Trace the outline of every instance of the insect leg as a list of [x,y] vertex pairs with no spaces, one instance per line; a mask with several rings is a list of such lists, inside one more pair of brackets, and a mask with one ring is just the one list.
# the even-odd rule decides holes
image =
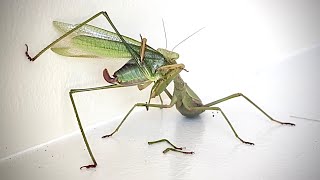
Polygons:
[[25,54],[30,61],[34,61],[41,55],[50,48],[63,39],[89,22],[101,15],[103,15],[108,21],[114,30],[121,40],[125,46],[126,48],[133,57],[133,58],[139,66],[144,73],[145,75],[149,75],[149,73],[145,67],[144,69],[142,65],[141,64],[139,54],[130,47],[119,32],[114,25],[111,20],[107,13],[108,12],[102,11],[94,15],[88,19],[79,24],[74,28],[67,32],[57,39],[51,43],[43,49],[37,54],[33,57],[30,56],[28,50],[28,46],[26,43],[26,50]]
[[173,151],[186,154],[194,154],[194,152],[190,151],[181,151],[185,148],[181,147],[178,147],[171,143],[169,140],[165,139],[159,139],[161,140],[152,141],[148,142],[149,145],[156,144],[156,143],[165,142],[169,144],[169,145],[173,147],[171,148],[166,148],[163,152],[164,154],[170,151]]
[[161,95],[160,93],[159,97],[161,104],[162,106],[163,104],[163,100],[161,96]]
[[147,83],[137,85],[137,86],[140,91],[148,87],[153,81],[150,81],[146,82]]
[[232,130],[235,136],[243,143],[251,145],[254,145],[254,143],[248,142],[241,139],[235,130],[231,123],[227,117],[221,109],[222,108],[216,107],[212,107],[203,106],[199,107],[185,107],[191,110],[201,110],[199,111],[204,110],[204,111],[209,110],[220,111],[224,118],[225,119]]
[[125,121],[127,118],[136,107],[147,107],[164,108],[170,108],[175,104],[176,100],[177,99],[172,99],[174,100],[171,100],[170,104],[166,105],[167,104],[161,105],[163,104],[156,104],[140,103],[136,103],[129,111],[125,116],[123,119],[114,131],[110,134],[102,136],[102,138],[110,137],[111,136],[119,130],[119,129]]
[[166,89],[164,90],[167,96],[171,99],[172,99],[173,95],[172,97],[171,93]]
[[143,62],[146,48],[146,45],[147,39],[142,37],[140,33],[141,40],[140,55],[140,61]]
[[[140,91],[144,89],[150,85],[153,81],[150,81],[146,82],[147,83],[137,85],[137,86]],[[163,105],[163,101],[161,96],[159,93],[159,97],[160,99],[161,105]],[[150,103],[150,96],[149,98],[149,102],[147,103]],[[148,107],[146,107],[147,109],[148,111]]]
[[[150,95],[150,99],[155,97],[162,93],[171,82],[184,68],[186,66],[183,64],[174,64],[170,65],[162,66],[158,68],[156,73],[160,74],[162,78],[161,78],[155,82],[154,86],[152,87]],[[169,93],[167,92],[166,92],[167,94]]]
[[[151,92],[149,98],[148,104],[150,104],[151,99],[156,97],[160,95],[177,75],[184,69],[185,65],[183,64],[171,64],[173,65],[168,65],[162,66],[158,68],[156,73],[161,75],[161,77],[159,80],[155,81],[153,87],[151,88]],[[169,93],[172,98],[172,96],[169,92],[165,92],[168,94]],[[148,111],[148,106],[146,106],[146,107]]]
[[100,12],[96,14],[83,22],[79,24],[74,28],[67,32],[57,39],[51,43],[43,49],[37,54],[33,57],[30,56],[28,52],[28,45],[26,44],[25,43],[26,47],[26,51],[25,53],[27,57],[30,61],[35,61],[37,58],[51,47],[53,46],[60,41],[78,29],[92,20],[104,13],[105,12]]
[[241,93],[237,93],[233,94],[224,98],[214,101],[203,106],[212,106],[219,103],[229,100],[236,97],[240,97],[240,96],[244,98],[254,106],[261,112],[266,116],[272,121],[279,123],[283,125],[288,125],[295,126],[295,124],[287,122],[283,122],[276,120],[269,115],[257,105],[247,97]]
[[95,168],[97,165],[97,163],[91,150],[90,146],[88,142],[84,131],[80,120],[79,116],[74,100],[73,95],[74,93],[90,91],[106,89],[122,87],[126,87],[125,86],[117,85],[111,85],[107,86],[97,87],[92,88],[80,89],[71,89],[69,92],[69,94],[72,104],[77,120],[81,133],[87,149],[91,158],[93,162],[93,164],[88,165],[80,167],[80,169],[85,168]]
[[[119,32],[115,26],[112,22],[110,18],[107,13],[108,12],[103,11],[102,14],[107,20],[111,26],[122,42],[128,51],[131,55],[134,60],[138,65],[138,66],[143,73],[146,77],[150,77],[151,76],[151,72],[145,67],[147,66],[143,66],[141,60],[140,55],[130,46],[129,45],[122,36]],[[144,53],[143,54],[144,56]]]

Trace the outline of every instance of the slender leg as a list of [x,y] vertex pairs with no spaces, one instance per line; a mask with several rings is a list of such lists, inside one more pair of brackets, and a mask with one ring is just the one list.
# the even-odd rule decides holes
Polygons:
[[26,43],[26,45],[27,49],[25,53],[29,60],[31,61],[35,61],[37,58],[51,47],[53,46],[60,41],[78,29],[81,28],[81,27],[89,22],[102,14],[104,13],[102,12],[100,12],[96,14],[85,21],[81,23],[74,28],[69,31],[51,43],[43,49],[37,54],[33,57],[30,56],[28,52],[28,47]]
[[92,88],[80,89],[71,89],[69,93],[69,94],[72,104],[77,120],[81,133],[87,149],[91,158],[93,162],[93,164],[88,165],[80,167],[80,169],[85,168],[95,168],[97,165],[97,163],[91,150],[90,146],[88,142],[84,131],[80,120],[74,100],[73,95],[74,93],[90,91],[106,89],[115,88],[123,87],[125,86],[117,85],[110,85],[108,86],[96,87]]
[[249,142],[245,141],[239,137],[239,135],[237,133],[229,120],[222,110],[218,107],[209,107],[203,106],[201,107],[188,107],[188,109],[193,110],[202,110],[206,111],[207,110],[211,110],[220,111],[223,116],[232,130],[235,136],[243,143],[251,145],[254,145],[254,143]]
[[140,33],[141,40],[140,53],[139,51],[140,55],[140,61],[143,62],[145,53],[147,39],[142,37],[142,36]]
[[287,122],[283,122],[276,120],[269,115],[263,110],[247,97],[241,93],[237,93],[233,94],[224,98],[214,101],[205,105],[203,105],[207,107],[215,105],[222,102],[229,100],[236,97],[240,97],[240,96],[244,98],[254,106],[261,112],[266,116],[272,121],[279,123],[283,125],[288,125],[295,126],[295,124]]
[[[161,95],[160,93],[159,97],[161,105],[163,105],[163,100],[161,96]],[[162,108],[161,107],[161,109],[162,109]]]
[[172,99],[173,95],[172,97],[171,93],[166,89],[164,90],[167,96],[171,99]]
[[178,147],[171,143],[169,140],[165,139],[159,139],[161,140],[151,141],[147,143],[150,145],[158,143],[165,142],[166,142],[171,146],[174,148],[168,148],[163,151],[164,154],[170,151],[173,151],[186,154],[194,154],[194,152],[190,151],[181,151],[185,148],[181,147]]
[[121,122],[114,131],[110,134],[102,136],[102,138],[110,137],[111,136],[119,130],[119,129],[122,125],[133,110],[137,107],[147,107],[164,108],[171,108],[174,104],[174,103],[172,100],[171,103],[168,105],[156,104],[140,103],[135,104],[129,111],[125,116]]
[[[181,152],[179,153],[190,154],[194,154],[194,152],[192,151],[182,151],[183,149],[182,147],[178,147],[172,144],[169,140],[165,139],[159,139],[161,140],[153,141],[148,142],[149,146],[150,145],[162,142],[166,142],[172,146],[174,148],[168,148],[163,151],[164,154],[170,151]],[[173,97],[170,92],[166,89],[164,91],[171,100],[172,100]]]
[[[151,141],[147,143],[150,145],[162,142],[166,142],[174,148],[168,148],[163,151],[164,154],[170,151],[181,152],[179,153],[190,154],[194,154],[194,152],[190,151],[182,151],[183,149],[182,147],[178,147],[173,144],[168,140],[166,139],[159,139],[161,140]],[[170,92],[166,89],[164,90],[167,96],[172,100],[173,97]],[[161,97],[160,95],[159,97]]]
[[140,91],[144,89],[150,85],[153,81],[150,81],[146,82],[147,83],[137,85],[137,86]]
[[167,148],[162,152],[165,154],[170,151],[173,151],[185,154],[194,154],[194,152],[192,151],[184,151],[173,148]]
[[[120,128],[123,124],[127,118],[136,107],[147,107],[164,108],[171,108],[175,103],[175,99],[173,99],[169,105],[158,104],[140,103],[135,104],[129,111],[125,116],[123,119],[114,131],[110,134],[102,136],[102,138],[110,137],[116,133]],[[161,139],[161,140],[150,142],[148,142],[149,145],[165,141],[170,144],[173,148],[168,148],[163,151],[163,153],[168,153],[166,152],[173,151],[178,152],[186,154],[192,154],[195,152],[187,151],[182,151],[183,148],[176,147],[176,146],[172,144],[169,140],[165,139]]]

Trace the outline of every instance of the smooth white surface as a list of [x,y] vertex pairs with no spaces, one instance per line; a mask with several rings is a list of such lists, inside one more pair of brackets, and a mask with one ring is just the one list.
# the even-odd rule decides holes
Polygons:
[[[318,124],[313,122],[289,119],[287,115],[292,115],[315,119],[319,118],[318,103],[318,58],[313,59],[308,56],[300,59],[292,68],[286,67],[291,61],[287,59],[287,65],[281,65],[269,70],[288,56],[317,45],[320,39],[319,26],[319,6],[317,1],[256,1],[252,0],[234,1],[167,1],[151,2],[142,0],[120,1],[75,1],[59,0],[55,1],[15,1],[1,2],[0,20],[1,44],[0,53],[1,57],[0,76],[1,101],[0,106],[0,159],[5,159],[11,155],[78,130],[68,94],[69,89],[107,85],[102,77],[102,71],[106,66],[112,72],[124,63],[101,60],[83,60],[61,57],[49,51],[45,53],[34,63],[28,62],[24,54],[26,42],[30,46],[30,54],[34,54],[58,37],[51,24],[53,20],[77,23],[102,10],[107,10],[121,33],[138,39],[140,33],[148,39],[148,43],[154,47],[164,47],[165,42],[162,28],[161,17],[165,20],[168,39],[168,49],[204,25],[205,29],[176,49],[180,56],[179,62],[184,63],[190,72],[182,74],[184,78],[206,103],[238,91],[244,92],[274,116],[284,120],[300,121],[307,124],[293,128],[276,126],[268,122],[253,121],[264,117],[249,114],[253,108],[235,100],[230,106],[223,104],[223,107],[235,124],[241,136],[263,146],[249,147],[242,145],[235,139],[223,120],[212,121],[211,113],[201,116],[201,120],[186,120],[173,109],[164,111],[154,110],[147,113],[132,115],[131,119],[115,138],[103,141],[98,138],[103,134],[109,132],[115,127],[119,119],[114,117],[122,117],[135,102],[146,102],[149,91],[139,92],[135,87],[119,90],[77,94],[75,98],[84,126],[103,121],[107,124],[103,127],[99,127],[89,138],[100,164],[98,169],[93,173],[78,171],[77,167],[89,162],[88,153],[79,150],[83,144],[79,136],[52,144],[37,151],[27,153],[10,160],[1,161],[1,177],[10,176],[61,178],[65,177],[112,176],[119,179],[150,177],[172,179],[194,179],[200,174],[227,178],[235,173],[228,173],[240,167],[248,167],[240,164],[245,160],[252,169],[246,169],[244,177],[258,178],[260,175],[269,179],[287,177],[290,167],[297,177],[318,177],[316,171],[309,167],[318,167],[318,159],[314,152],[319,150],[317,130]],[[173,154],[161,155],[162,146],[147,147],[146,141],[164,137],[170,137],[177,143],[196,151],[196,155],[188,157]],[[110,30],[104,19],[100,18],[93,23]],[[299,153],[283,156],[278,155],[296,148]],[[235,145],[240,152],[229,155]],[[127,148],[137,155],[121,153]],[[265,156],[270,150],[275,159]],[[275,127],[275,135],[266,131]],[[260,75],[256,80],[249,81],[250,77]],[[288,138],[291,144],[280,145]],[[258,158],[272,159],[267,163]],[[258,171],[255,163],[259,163],[262,168]],[[246,120],[259,124],[242,123]],[[278,132],[284,139],[278,141]],[[242,151],[253,154],[251,158]],[[259,136],[260,130],[266,134]],[[31,164],[26,169],[25,164]]]

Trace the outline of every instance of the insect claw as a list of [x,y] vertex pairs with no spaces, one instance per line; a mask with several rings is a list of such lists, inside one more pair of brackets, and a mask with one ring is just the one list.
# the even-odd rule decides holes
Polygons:
[[295,126],[295,124],[294,123],[284,122],[273,119],[272,120],[274,121],[281,124],[282,125],[286,125]]
[[245,141],[241,141],[244,143],[250,145],[254,145],[254,143],[249,142]]
[[145,105],[147,112],[149,109],[149,107],[147,101]]
[[105,138],[110,137],[114,134],[108,134],[110,135],[105,135],[100,138]]
[[294,123],[290,123],[284,122],[280,124],[285,125],[295,126],[295,124]]
[[28,46],[29,45],[25,44],[26,48],[26,50],[25,54],[30,61],[34,61],[34,58],[31,57],[28,52]]
[[98,165],[96,164],[92,164],[90,165],[82,166],[81,165],[80,170],[83,168],[89,169],[90,168],[94,168]]
[[184,151],[181,153],[188,154],[195,154],[195,152],[191,151]]

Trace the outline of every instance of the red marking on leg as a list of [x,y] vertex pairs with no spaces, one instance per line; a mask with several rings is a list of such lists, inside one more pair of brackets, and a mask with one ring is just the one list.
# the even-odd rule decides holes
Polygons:
[[107,69],[104,69],[103,74],[104,79],[108,82],[112,84],[116,83],[117,81],[117,79],[110,76]]

